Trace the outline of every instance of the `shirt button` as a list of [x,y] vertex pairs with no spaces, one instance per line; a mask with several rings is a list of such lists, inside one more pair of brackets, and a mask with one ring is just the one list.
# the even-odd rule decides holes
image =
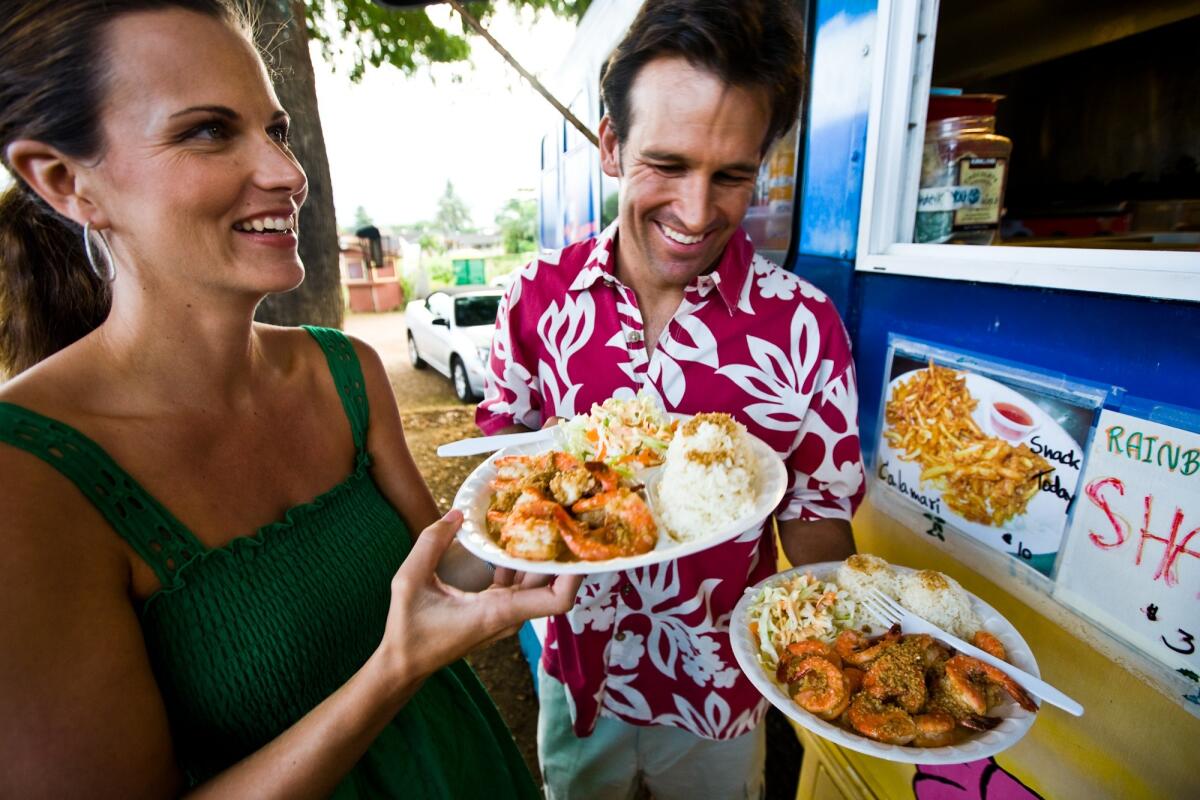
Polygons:
[[642,333],[637,331],[631,331],[626,338],[629,343],[636,343],[642,341],[643,337]]
[[626,636],[624,632],[618,632],[615,637],[616,641],[623,642]]
[[624,596],[628,596],[632,590],[631,586],[627,582],[621,586],[620,593]]

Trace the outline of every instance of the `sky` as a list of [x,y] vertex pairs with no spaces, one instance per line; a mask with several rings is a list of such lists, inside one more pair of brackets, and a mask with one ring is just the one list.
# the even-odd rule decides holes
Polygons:
[[[438,65],[408,77],[393,67],[370,68],[359,85],[348,81],[349,65],[337,70],[312,49],[318,99],[332,179],[338,225],[351,226],[360,205],[377,225],[393,225],[432,219],[448,178],[466,202],[478,227],[492,225],[496,211],[515,195],[536,195],[541,137],[558,118],[557,112],[479,36],[471,35],[471,64]],[[575,34],[575,22],[527,11],[520,13],[502,4],[486,25],[494,37],[526,68],[545,84],[565,57]],[[459,30],[449,6],[432,6],[426,11],[437,24]],[[10,182],[6,170],[0,170],[0,191]]]
[[[480,37],[471,35],[472,65],[435,65],[409,77],[392,67],[370,68],[359,85],[350,83],[347,70],[331,67],[314,48],[317,94],[331,172],[338,224],[350,226],[360,205],[377,225],[392,225],[432,219],[448,178],[466,202],[478,227],[492,224],[496,211],[514,195],[536,196],[541,135],[558,119],[555,110]],[[575,23],[544,14],[539,17],[502,6],[486,25],[494,37],[528,70],[545,83],[566,55],[574,35]],[[433,6],[426,11],[437,24],[458,29],[449,6]]]

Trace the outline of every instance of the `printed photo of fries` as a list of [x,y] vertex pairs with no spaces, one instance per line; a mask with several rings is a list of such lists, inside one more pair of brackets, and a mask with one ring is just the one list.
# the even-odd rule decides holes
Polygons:
[[965,373],[930,362],[928,367],[914,372],[896,384],[886,404],[884,437],[901,459],[919,464],[921,484],[928,482],[939,489],[947,506],[964,519],[984,525],[1000,526],[1025,512],[1030,501],[1040,490],[1040,480],[1051,474],[1053,469],[1048,461],[1024,443],[1016,445],[984,432],[971,416],[979,402],[967,389]]

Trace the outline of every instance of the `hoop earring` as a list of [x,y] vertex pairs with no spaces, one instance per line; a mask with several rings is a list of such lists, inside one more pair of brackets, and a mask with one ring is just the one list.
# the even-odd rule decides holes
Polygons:
[[103,270],[97,262],[97,258],[93,253],[90,222],[86,222],[83,228],[83,246],[86,258],[93,272],[102,282],[110,283],[116,278],[116,271],[110,248],[101,232],[96,232],[100,240],[100,247],[103,251],[99,257],[103,264]]

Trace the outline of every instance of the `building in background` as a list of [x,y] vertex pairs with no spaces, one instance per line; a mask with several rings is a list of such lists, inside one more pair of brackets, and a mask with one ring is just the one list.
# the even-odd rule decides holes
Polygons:
[[396,236],[382,235],[373,225],[359,230],[356,235],[344,235],[339,238],[339,262],[346,308],[352,312],[382,312],[402,308],[406,299],[401,279],[403,241]]

